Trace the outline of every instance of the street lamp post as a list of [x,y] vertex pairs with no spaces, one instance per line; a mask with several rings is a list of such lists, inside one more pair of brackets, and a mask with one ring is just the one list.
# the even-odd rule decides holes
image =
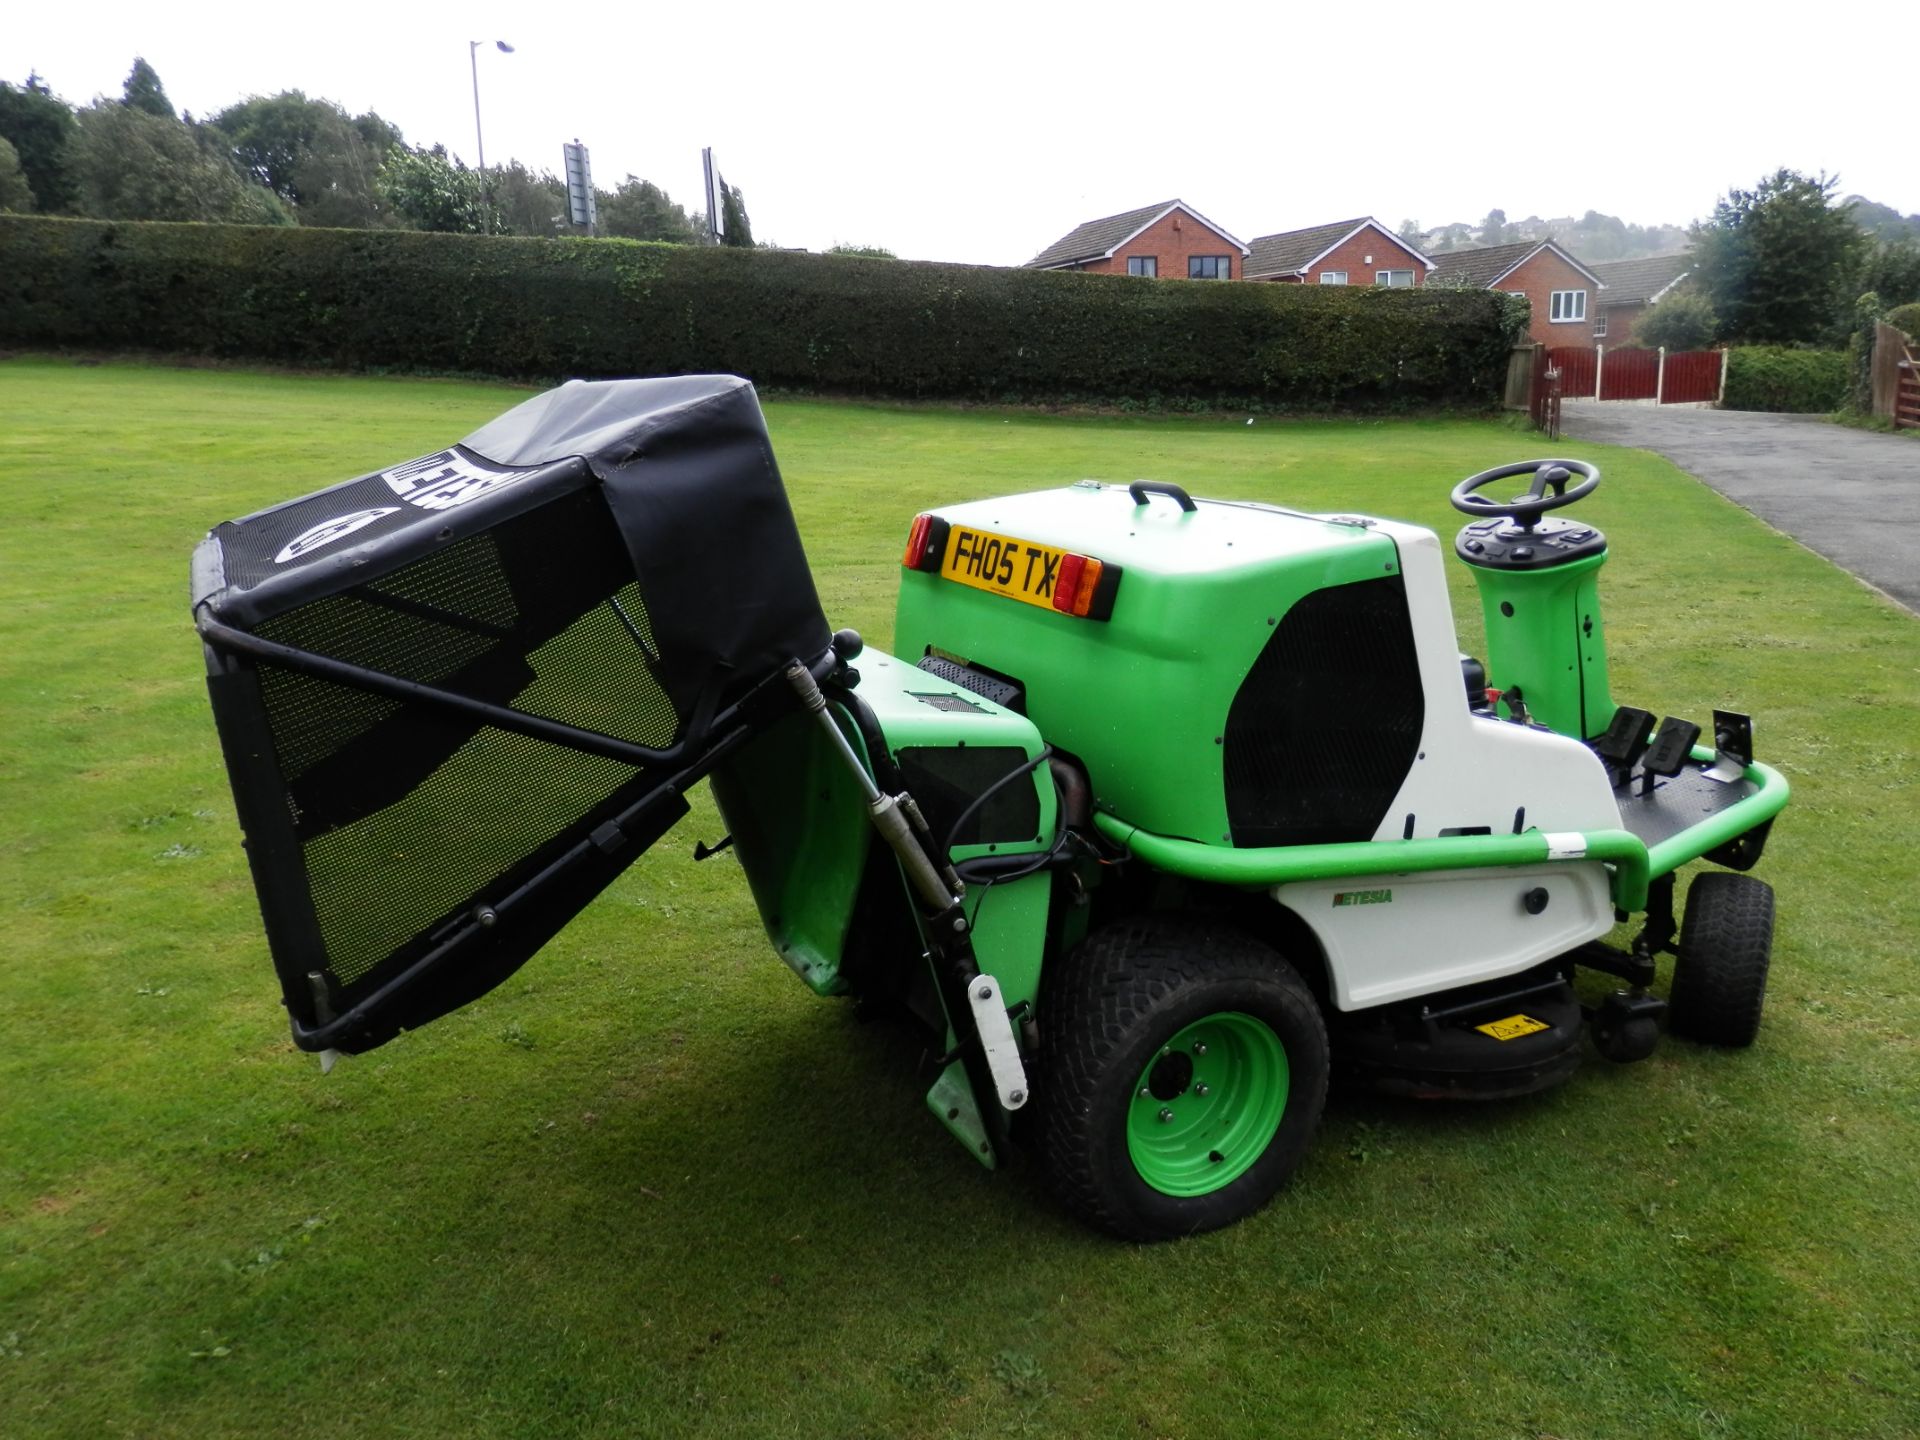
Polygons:
[[[470,39],[470,66],[472,77],[476,131],[476,143],[481,185],[481,201],[483,234],[490,230],[488,189],[477,75],[477,50],[488,42]],[[492,42],[501,53],[514,53],[514,47],[503,39]]]

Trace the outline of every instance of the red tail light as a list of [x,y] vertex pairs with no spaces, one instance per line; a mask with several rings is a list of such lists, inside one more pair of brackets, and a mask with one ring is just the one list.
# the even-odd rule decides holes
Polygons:
[[[1068,552],[1062,559],[1053,594],[1053,607],[1057,610],[1080,617],[1086,617],[1093,613],[1106,568],[1101,560]],[[1094,618],[1105,618],[1104,612]]]
[[1087,564],[1086,556],[1069,553],[1062,557],[1054,587],[1052,601],[1054,609],[1070,614],[1075,613],[1075,605],[1083,572]]
[[930,527],[931,515],[922,512],[913,520],[902,563],[906,568],[918,569],[925,550],[927,535]]
[[951,526],[946,520],[930,513],[922,512],[913,521],[902,562],[906,568],[924,572],[940,571]]

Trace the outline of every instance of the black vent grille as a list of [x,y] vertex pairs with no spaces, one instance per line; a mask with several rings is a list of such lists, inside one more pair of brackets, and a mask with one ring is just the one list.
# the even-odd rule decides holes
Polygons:
[[[477,903],[538,869],[596,818],[623,803],[622,788],[644,777],[633,766],[272,665],[260,666],[260,694],[335,993],[406,964]],[[317,599],[257,626],[265,639],[658,749],[678,740],[682,723],[662,686],[644,604],[629,557],[597,491],[583,489],[534,509],[366,584]]]
[[1034,843],[1040,820],[1039,799],[1031,779],[1014,780],[999,789],[967,819],[957,834],[952,829],[969,805],[999,781],[1028,764],[1028,755],[1017,746],[967,746],[963,747],[905,747],[896,755],[905,784],[924,814],[937,842],[958,845]]
[[1289,608],[1234,698],[1224,736],[1224,780],[1232,841],[1237,848],[1370,840],[1415,759],[1424,718],[1423,697],[1403,581],[1397,575],[1318,590]]
[[917,662],[918,668],[941,679],[980,695],[998,706],[1025,715],[1025,691],[1019,683],[991,674],[959,661],[940,655],[928,654]]

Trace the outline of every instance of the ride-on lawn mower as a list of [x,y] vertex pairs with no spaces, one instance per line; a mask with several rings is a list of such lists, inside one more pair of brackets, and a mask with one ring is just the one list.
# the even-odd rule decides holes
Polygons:
[[[194,555],[194,613],[256,887],[297,1045],[324,1056],[365,1051],[480,996],[515,970],[687,811],[686,790],[706,777],[731,834],[696,859],[732,845],[778,954],[808,986],[925,1027],[931,1111],[986,1166],[1024,1146],[1074,1213],[1123,1237],[1168,1237],[1233,1222],[1270,1199],[1304,1155],[1335,1069],[1398,1094],[1462,1098],[1525,1094],[1565,1078],[1581,1060],[1583,1028],[1614,1062],[1647,1056],[1659,1027],[1714,1045],[1748,1045],[1759,1023],[1772,934],[1772,890],[1748,875],[1788,788],[1754,753],[1747,717],[1715,711],[1710,746],[1695,724],[1613,702],[1597,593],[1605,537],[1555,512],[1594,492],[1599,472],[1570,459],[1511,464],[1461,482],[1456,553],[1476,574],[1486,618],[1488,663],[1458,653],[1438,539],[1410,523],[1193,498],[1173,483],[1079,484],[908,516],[894,649],[883,655],[824,619],[751,386],[727,376],[569,384],[525,402],[450,448],[217,527]],[[1700,857],[1725,867],[1694,878],[1675,942],[1674,872]],[[1582,966],[1619,981],[1598,1004],[1583,1005],[1571,981]],[[1675,954],[1669,1001],[1652,994],[1660,952]],[[1644,921],[1625,951],[1601,939],[1634,914]]]

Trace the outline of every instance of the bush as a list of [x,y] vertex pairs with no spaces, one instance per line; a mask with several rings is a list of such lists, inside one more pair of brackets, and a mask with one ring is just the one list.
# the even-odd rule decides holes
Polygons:
[[1887,312],[1884,318],[1885,323],[1902,331],[1912,340],[1920,340],[1920,301],[1897,306]]
[[1682,291],[1648,307],[1633,331],[1633,344],[1646,348],[1666,347],[1670,352],[1685,352],[1707,348],[1716,337],[1718,322],[1710,303],[1705,297],[1696,293]]
[[1877,292],[1869,291],[1859,296],[1854,303],[1854,322],[1847,339],[1846,353],[1849,381],[1848,409],[1858,414],[1870,414],[1872,407],[1872,363],[1882,303]]
[[1847,402],[1849,391],[1849,368],[1845,352],[1790,349],[1782,347],[1736,347],[1728,353],[1722,409],[1806,413],[1828,413],[1839,409]]
[[764,384],[863,394],[1001,400],[1249,403],[1289,408],[1493,407],[1500,398],[1509,354],[1504,298],[1490,293],[1172,281],[1137,285],[1102,276],[622,241],[0,217],[0,340],[17,345],[145,349],[351,368],[384,367],[536,378],[732,371]]

